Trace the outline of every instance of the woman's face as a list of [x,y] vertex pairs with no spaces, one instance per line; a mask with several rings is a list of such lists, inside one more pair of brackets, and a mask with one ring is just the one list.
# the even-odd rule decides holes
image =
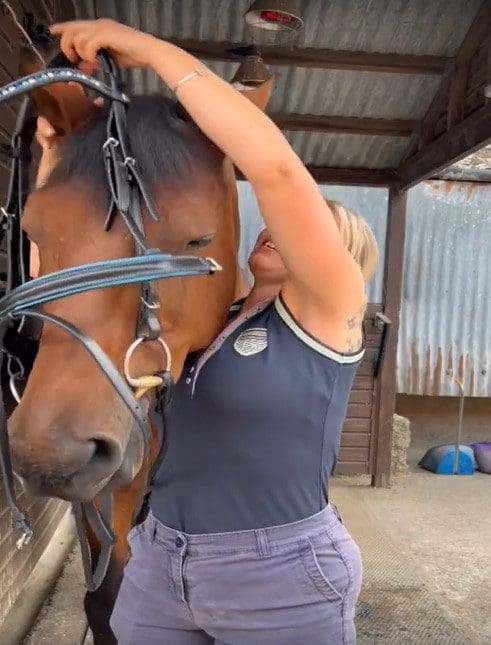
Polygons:
[[259,236],[249,258],[248,265],[255,279],[255,284],[274,284],[280,289],[287,275],[286,268],[275,246],[267,229],[264,229]]

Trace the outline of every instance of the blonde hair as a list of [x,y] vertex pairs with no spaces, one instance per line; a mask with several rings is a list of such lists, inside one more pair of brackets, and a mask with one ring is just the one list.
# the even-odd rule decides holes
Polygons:
[[348,250],[360,266],[365,282],[367,282],[372,278],[377,266],[379,259],[379,254],[377,242],[373,233],[366,221],[335,200],[325,199],[326,203],[332,212],[338,227],[342,239]]

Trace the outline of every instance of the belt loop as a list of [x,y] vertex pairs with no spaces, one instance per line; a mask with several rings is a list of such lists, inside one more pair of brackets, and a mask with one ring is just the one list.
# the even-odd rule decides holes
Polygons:
[[254,531],[259,555],[262,558],[266,557],[270,555],[270,548],[268,539],[266,531],[263,529],[258,529]]

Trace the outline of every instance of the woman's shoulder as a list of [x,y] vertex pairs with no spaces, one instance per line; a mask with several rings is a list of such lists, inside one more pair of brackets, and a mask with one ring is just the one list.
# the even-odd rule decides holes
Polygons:
[[[283,294],[281,294],[274,300],[274,308],[277,315],[283,324],[292,332],[292,336],[306,348],[315,352],[319,355],[341,365],[357,364],[363,357],[365,350],[361,329],[360,332],[360,340],[356,347],[349,346],[346,351],[342,351],[328,341],[330,337],[328,333],[316,334],[311,327],[305,325],[301,317],[293,313]],[[323,325],[321,320],[320,325],[316,325],[316,329]]]

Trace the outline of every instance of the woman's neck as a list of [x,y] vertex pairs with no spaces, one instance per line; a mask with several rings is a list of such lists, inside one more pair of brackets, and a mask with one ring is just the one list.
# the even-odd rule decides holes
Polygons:
[[275,284],[266,283],[268,284],[254,284],[251,290],[245,300],[242,307],[242,312],[253,307],[260,302],[267,300],[272,300],[279,294],[281,287]]

